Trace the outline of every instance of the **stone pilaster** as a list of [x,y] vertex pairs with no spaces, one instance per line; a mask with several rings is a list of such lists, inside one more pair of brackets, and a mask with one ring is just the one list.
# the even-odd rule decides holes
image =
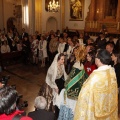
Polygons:
[[89,11],[90,11],[89,14],[89,21],[94,21],[95,15],[95,0],[91,0],[90,8]]
[[61,4],[60,8],[61,12],[61,20],[62,26],[61,24],[62,30],[65,28],[65,0],[61,0]]
[[117,10],[116,21],[120,22],[120,0],[118,0],[118,5]]

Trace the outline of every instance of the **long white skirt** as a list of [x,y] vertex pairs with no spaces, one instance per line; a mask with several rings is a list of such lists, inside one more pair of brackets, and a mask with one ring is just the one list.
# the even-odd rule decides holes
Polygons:
[[55,103],[58,107],[59,109],[60,107],[60,105],[65,105],[70,108],[71,108],[73,112],[74,112],[74,111],[76,104],[77,101],[72,99],[70,99],[66,97],[66,104],[65,101],[64,95],[65,89],[62,89],[62,90],[58,96],[56,98],[56,103]]
[[[74,112],[76,104],[77,101],[72,99],[67,98],[67,95],[66,98],[66,103],[65,100],[64,95],[65,89],[62,89],[61,93],[56,97],[56,103],[55,103],[58,107],[60,110],[59,116],[58,120],[66,119],[67,120],[67,119],[72,120],[74,116]],[[67,117],[69,118],[64,118]],[[62,119],[61,117],[62,115]]]

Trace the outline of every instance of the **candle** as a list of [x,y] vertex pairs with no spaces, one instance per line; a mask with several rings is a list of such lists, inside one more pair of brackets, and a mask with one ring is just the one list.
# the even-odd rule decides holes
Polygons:
[[119,25],[119,21],[117,25],[117,29],[118,31],[120,26]]
[[97,27],[97,20],[96,22],[96,29]]
[[91,27],[91,20],[90,22],[90,29]]
[[92,27],[93,28],[94,28],[94,24],[95,25],[93,20]]

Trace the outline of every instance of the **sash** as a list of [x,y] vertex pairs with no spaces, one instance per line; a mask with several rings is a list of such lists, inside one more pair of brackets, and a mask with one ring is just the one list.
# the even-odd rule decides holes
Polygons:
[[73,99],[77,99],[82,86],[84,82],[87,78],[88,76],[83,68],[83,70],[76,69],[78,68],[73,68],[70,73],[68,78],[65,83],[65,90],[66,88],[65,93],[65,97],[67,95],[68,98]]
[[68,84],[66,88],[67,92],[73,85],[74,87],[74,83],[75,84],[82,78],[85,73],[85,70],[84,69],[78,73]]

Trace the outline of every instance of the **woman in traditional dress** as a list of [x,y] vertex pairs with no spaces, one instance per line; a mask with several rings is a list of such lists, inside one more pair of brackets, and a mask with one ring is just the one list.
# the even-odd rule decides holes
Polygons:
[[83,83],[86,79],[87,78],[87,74],[85,72],[84,67],[82,63],[82,59],[83,60],[85,56],[84,51],[84,47],[82,46],[80,46],[76,48],[75,47],[74,52],[76,60],[70,73],[68,77],[65,82],[65,89],[62,90],[59,96],[57,96],[57,100],[56,104],[60,109],[59,117],[58,120],[73,120],[74,112],[74,110],[78,96]]
[[56,118],[57,119],[59,111],[57,107],[55,106],[56,102],[56,97],[64,87],[64,80],[67,79],[67,75],[65,71],[64,64],[64,55],[63,53],[60,53],[56,54],[56,55],[51,65],[48,70],[46,78],[46,82],[43,89],[41,89],[40,94],[41,95],[45,97],[47,101],[47,108],[46,108],[47,110],[55,112],[55,116]]

